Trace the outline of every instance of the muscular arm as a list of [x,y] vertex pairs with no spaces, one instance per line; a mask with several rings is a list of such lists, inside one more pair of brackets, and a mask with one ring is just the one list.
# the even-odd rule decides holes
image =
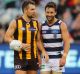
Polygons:
[[39,49],[42,53],[42,51],[46,51],[45,50],[41,41],[40,29],[40,22],[38,26],[39,28],[38,34],[37,38],[38,36],[37,41],[37,45]]
[[[14,20],[12,21],[11,22],[7,31],[4,38],[5,42],[6,42],[10,43],[13,39],[14,41],[14,36],[13,35],[16,29],[16,21]],[[22,43],[21,48],[24,49],[26,50],[24,51],[29,51],[26,49],[30,48],[30,44],[28,44]]]
[[16,21],[15,20],[11,21],[11,22],[7,31],[4,38],[5,42],[6,42],[10,43],[13,39],[13,35],[15,31],[16,27]]
[[70,42],[69,35],[66,24],[62,22],[61,24],[61,28],[62,36],[64,43],[64,49],[63,56],[65,56],[66,57],[68,53],[70,46]]
[[[39,23],[39,28],[37,41],[37,45],[39,49],[42,53],[42,56],[45,57],[45,61],[47,62],[49,58],[49,57],[45,50],[43,46],[43,43],[41,41],[40,29],[40,25]],[[40,54],[37,55],[40,57]]]

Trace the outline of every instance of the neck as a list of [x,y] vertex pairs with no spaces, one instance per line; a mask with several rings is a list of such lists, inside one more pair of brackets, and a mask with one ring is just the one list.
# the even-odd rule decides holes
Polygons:
[[51,21],[47,21],[49,26],[50,26],[56,22],[58,20],[55,18]]
[[26,22],[30,22],[31,19],[29,18],[28,17],[26,14],[23,14],[22,18],[23,16],[23,18]]

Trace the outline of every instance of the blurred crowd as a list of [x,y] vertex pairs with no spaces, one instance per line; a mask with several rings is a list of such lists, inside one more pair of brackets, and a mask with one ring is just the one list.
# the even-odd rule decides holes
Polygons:
[[[44,7],[46,4],[47,3],[51,1],[54,1],[57,5],[57,13],[56,17],[64,21],[66,24],[68,28],[68,30],[70,34],[70,36],[71,42],[75,42],[80,43],[80,0],[32,0],[36,2],[37,8],[38,18],[39,22],[43,23],[45,19]],[[8,27],[11,20],[21,15],[22,15],[21,6],[21,5],[24,0],[0,0],[0,43],[3,43],[4,41],[3,39],[6,31]]]

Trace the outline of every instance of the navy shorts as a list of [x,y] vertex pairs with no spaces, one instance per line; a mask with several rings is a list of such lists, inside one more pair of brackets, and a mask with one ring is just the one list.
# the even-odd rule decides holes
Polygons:
[[37,71],[39,68],[38,59],[37,58],[35,59],[28,59],[30,60],[23,59],[25,60],[19,59],[14,59],[14,69],[17,70],[21,70],[25,71],[29,70],[33,70]]

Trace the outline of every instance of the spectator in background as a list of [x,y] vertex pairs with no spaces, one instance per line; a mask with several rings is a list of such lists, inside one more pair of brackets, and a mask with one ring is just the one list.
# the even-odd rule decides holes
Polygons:
[[72,31],[71,29],[71,34],[73,37],[75,41],[80,41],[80,13],[79,13],[76,18],[71,27]]
[[79,10],[80,6],[80,1],[78,0],[67,0],[66,5],[67,3],[67,7],[71,10],[72,18],[75,19],[80,9]]
[[78,0],[66,0],[67,7],[69,8],[75,6],[77,4]]
[[73,19],[75,19],[78,13],[79,11],[80,13],[80,2],[78,3],[76,4],[78,5],[73,6],[71,13],[72,11],[72,14]]
[[66,0],[59,0],[59,3],[57,7],[57,17],[59,17],[60,19],[61,16],[65,11],[67,7],[66,6]]
[[5,7],[4,5],[5,8],[2,8],[5,10],[2,11],[1,9],[0,12],[1,12],[0,17],[0,22],[5,28],[6,30],[8,28],[10,20],[11,21],[14,17],[15,19],[17,15],[21,14],[21,12],[19,8],[18,10],[15,6],[16,0],[4,0]]
[[62,20],[67,24],[68,30],[70,30],[72,22],[72,17],[69,9],[68,9],[65,11],[64,12],[62,15]]
[[8,8],[15,8],[15,6],[16,0],[4,0],[5,4],[5,8],[7,9]]
[[5,29],[4,31],[2,24],[0,24],[0,43],[3,43],[5,33]]

